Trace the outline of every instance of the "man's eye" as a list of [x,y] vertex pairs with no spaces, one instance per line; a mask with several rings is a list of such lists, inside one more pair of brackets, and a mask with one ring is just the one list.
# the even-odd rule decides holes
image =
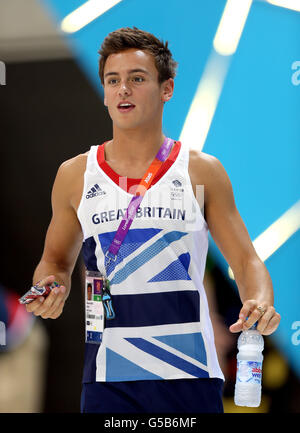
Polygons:
[[108,82],[108,84],[116,84],[117,80],[118,79],[110,79]]
[[144,80],[144,78],[142,77],[133,77],[133,81],[138,82],[143,82]]

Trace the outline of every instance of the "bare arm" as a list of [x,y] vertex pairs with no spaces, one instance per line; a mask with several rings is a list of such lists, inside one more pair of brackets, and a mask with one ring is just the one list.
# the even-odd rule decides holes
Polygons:
[[[274,299],[272,282],[268,270],[256,253],[244,223],[236,207],[231,182],[224,168],[218,159],[208,155],[206,159],[205,178],[205,204],[206,218],[211,234],[232,270],[238,287],[241,300],[243,304],[238,321],[230,327],[230,332],[238,332],[251,326],[258,320],[258,330],[265,335],[273,333],[279,325],[280,317],[273,307]],[[262,307],[263,315],[257,307]],[[248,317],[247,323],[244,321]]]
[[71,286],[71,276],[82,245],[82,234],[81,227],[74,208],[71,203],[71,198],[74,191],[75,179],[77,168],[73,159],[62,164],[59,169],[53,186],[52,195],[52,218],[47,231],[42,257],[33,275],[33,285],[40,281],[39,285],[51,284],[53,281],[57,281],[61,286],[51,292],[47,299],[41,298],[27,305],[27,311],[32,312],[45,318],[57,318],[62,312],[65,301],[69,294]]

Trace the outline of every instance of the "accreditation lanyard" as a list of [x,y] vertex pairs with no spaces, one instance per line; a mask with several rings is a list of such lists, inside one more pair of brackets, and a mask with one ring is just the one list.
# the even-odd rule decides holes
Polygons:
[[[112,242],[105,255],[105,269],[109,265],[111,261],[116,261],[118,252],[124,240],[136,214],[138,208],[157,173],[168,156],[174,141],[166,137],[157,154],[145,173],[135,192],[135,194],[132,198]],[[111,297],[109,289],[109,281],[106,277],[107,284],[105,284],[104,295],[104,304],[106,312],[106,318],[110,319],[115,317],[114,310],[113,310]]]

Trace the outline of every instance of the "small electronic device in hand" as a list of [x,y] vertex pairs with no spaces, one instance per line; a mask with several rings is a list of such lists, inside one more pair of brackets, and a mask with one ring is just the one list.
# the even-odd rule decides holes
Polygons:
[[59,284],[55,282],[54,281],[51,285],[47,285],[39,288],[38,284],[34,286],[33,286],[20,298],[19,299],[19,303],[22,304],[27,304],[33,301],[39,297],[41,296],[46,297],[48,296],[52,289],[59,286]]

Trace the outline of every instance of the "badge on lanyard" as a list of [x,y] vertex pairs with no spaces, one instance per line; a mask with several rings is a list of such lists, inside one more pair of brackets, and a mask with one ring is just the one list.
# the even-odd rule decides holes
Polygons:
[[102,342],[102,338],[104,327],[104,318],[111,319],[115,317],[112,305],[109,284],[109,280],[99,272],[90,271],[86,271],[85,294],[85,302],[86,342],[91,343],[99,344]]

